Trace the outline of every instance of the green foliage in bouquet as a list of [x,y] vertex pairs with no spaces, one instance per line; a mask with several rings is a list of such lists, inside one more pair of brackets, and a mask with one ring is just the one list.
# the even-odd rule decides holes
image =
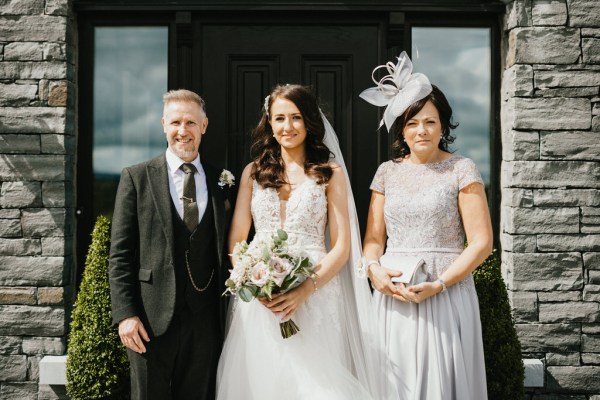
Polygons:
[[508,298],[508,293],[501,274],[500,260],[495,250],[473,273],[479,300],[483,337],[487,382],[488,397],[490,400],[521,399],[524,395],[524,369],[520,343],[517,336]]
[[110,293],[108,277],[108,261],[110,245],[110,221],[101,215],[97,220],[92,235],[92,242],[88,251],[82,282],[73,311],[69,337],[67,367],[67,394],[74,399],[129,399],[129,366],[125,349],[120,342],[117,329],[111,322]]

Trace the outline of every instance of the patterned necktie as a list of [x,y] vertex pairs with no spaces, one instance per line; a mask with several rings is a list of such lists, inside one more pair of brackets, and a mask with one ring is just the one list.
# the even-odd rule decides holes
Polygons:
[[193,232],[196,228],[198,224],[199,213],[196,200],[196,188],[194,174],[197,170],[193,164],[189,163],[185,163],[180,166],[180,169],[184,171],[185,174],[182,200],[183,198],[183,220],[189,231]]

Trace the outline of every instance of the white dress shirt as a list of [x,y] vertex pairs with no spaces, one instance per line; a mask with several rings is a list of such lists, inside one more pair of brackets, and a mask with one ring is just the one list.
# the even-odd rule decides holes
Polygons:
[[[185,173],[179,168],[182,164],[186,163],[167,148],[166,153],[166,157],[168,172],[170,193],[174,204],[179,215],[183,220],[183,189]],[[208,192],[205,173],[200,162],[199,154],[191,163],[198,169],[194,174],[196,189],[196,197],[198,209],[199,223],[207,207],[208,199]]]

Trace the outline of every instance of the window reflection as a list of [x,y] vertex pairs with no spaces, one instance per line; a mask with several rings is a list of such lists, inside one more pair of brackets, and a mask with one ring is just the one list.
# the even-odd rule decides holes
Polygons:
[[115,195],[120,173],[123,167],[135,164],[151,158],[164,151],[166,144],[160,121],[162,114],[162,95],[167,89],[168,67],[168,27],[96,27],[95,32],[93,122],[94,217],[101,214],[112,216]]
[[461,124],[454,132],[456,139],[451,147],[457,153],[473,159],[480,170],[487,187],[490,183],[490,148],[491,78],[490,28],[456,28],[412,27],[412,59],[415,72],[421,72],[427,75],[432,83],[438,86],[446,95],[453,109],[453,119]]

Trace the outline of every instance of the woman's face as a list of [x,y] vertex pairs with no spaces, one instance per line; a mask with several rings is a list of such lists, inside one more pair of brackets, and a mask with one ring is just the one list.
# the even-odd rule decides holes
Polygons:
[[278,143],[285,149],[293,149],[303,145],[306,138],[307,132],[302,114],[296,105],[291,101],[284,98],[276,98],[271,105],[270,112],[270,122],[274,136]]
[[421,154],[430,154],[438,150],[438,146],[441,139],[442,127],[440,120],[438,111],[431,101],[428,101],[422,109],[412,118],[406,122],[403,132],[404,138],[412,153]]

